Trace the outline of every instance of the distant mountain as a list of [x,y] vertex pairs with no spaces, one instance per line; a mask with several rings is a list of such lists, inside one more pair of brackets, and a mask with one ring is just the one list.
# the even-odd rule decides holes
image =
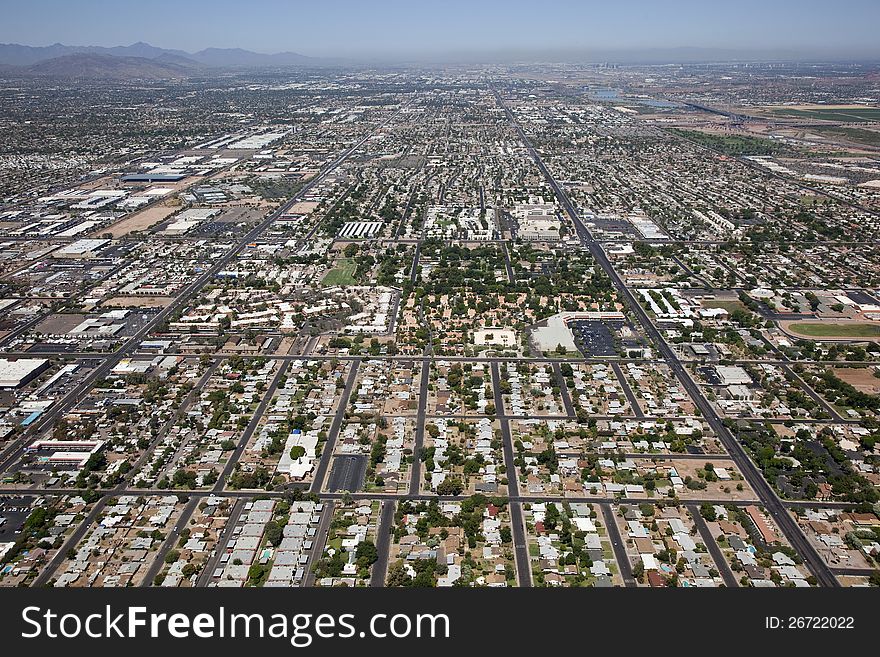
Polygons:
[[71,54],[73,50],[70,46],[66,46],[57,43],[53,45],[42,47],[35,47],[16,44],[0,44],[0,64],[12,66],[28,66],[44,60]]
[[296,53],[288,52],[273,54],[261,54],[237,48],[232,49],[214,48],[209,48],[188,56],[193,59],[209,66],[228,68],[246,67],[293,66],[307,64],[313,64],[319,60]]
[[0,63],[17,66],[27,66],[58,57],[75,54],[99,54],[123,57],[139,57],[151,59],[167,54],[185,57],[189,55],[183,51],[162,49],[143,42],[139,42],[128,46],[105,47],[95,46],[69,46],[57,43],[50,46],[40,47],[27,46],[16,44],[0,44]]
[[89,47],[88,52],[93,52],[97,54],[107,54],[116,56],[137,57],[152,59],[167,55],[188,58],[189,54],[181,50],[167,49],[156,47],[144,42],[138,42],[128,46],[119,46],[107,48],[97,47]]
[[[29,67],[52,60],[77,55],[88,55],[123,58],[137,58],[150,60],[163,64],[176,64],[194,71],[202,67],[231,68],[246,68],[279,67],[309,65],[322,65],[330,62],[290,52],[271,54],[264,54],[236,48],[209,48],[193,54],[180,50],[159,48],[143,42],[139,42],[126,46],[107,47],[95,46],[70,46],[58,43],[48,46],[39,47],[16,44],[0,44],[0,67]],[[71,60],[86,65],[89,60]],[[19,71],[26,74],[26,70]]]
[[[179,63],[141,57],[128,57],[87,53],[76,53],[45,60],[29,66],[20,68],[21,73],[28,75],[63,78],[94,79],[112,79],[116,80],[133,79],[176,79],[188,77],[195,72],[193,68]],[[174,57],[171,55],[164,55],[161,57]]]
[[187,54],[179,55],[172,52],[166,52],[156,57],[150,59],[152,61],[166,64],[182,66],[193,71],[206,69],[208,67],[201,62],[197,61]]

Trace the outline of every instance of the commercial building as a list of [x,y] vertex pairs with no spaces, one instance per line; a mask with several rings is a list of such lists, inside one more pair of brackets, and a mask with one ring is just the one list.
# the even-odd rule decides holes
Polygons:
[[163,182],[178,182],[186,178],[188,174],[182,173],[151,173],[140,173],[123,175],[121,178],[122,182],[142,183]]
[[742,367],[738,366],[716,366],[715,369],[723,385],[747,385],[752,383],[752,379]]
[[41,359],[21,358],[13,360],[5,359],[0,359],[0,389],[20,388],[32,380],[49,367],[49,361],[46,359]]
[[167,226],[165,232],[170,235],[181,235],[185,234],[202,223],[212,218],[221,212],[217,209],[209,209],[193,208],[185,210],[176,216],[174,221]]
[[109,239],[80,239],[55,251],[52,255],[56,258],[62,259],[69,258],[89,258],[97,256],[100,251],[111,242]]
[[100,440],[39,440],[27,447],[27,452],[37,454],[39,460],[55,467],[67,466],[77,468],[83,467],[92,455],[100,450],[105,442]]

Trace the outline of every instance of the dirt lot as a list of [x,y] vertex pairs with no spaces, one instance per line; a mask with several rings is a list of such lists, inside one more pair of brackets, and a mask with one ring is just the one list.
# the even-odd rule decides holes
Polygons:
[[833,373],[840,379],[853,386],[860,391],[869,394],[880,394],[880,378],[874,377],[874,368],[834,368]]
[[241,223],[239,222],[255,223],[259,222],[263,217],[263,211],[257,209],[244,206],[244,207],[231,208],[226,210],[218,217],[214,220],[220,223]]
[[67,334],[86,319],[86,315],[69,313],[69,314],[56,313],[47,317],[36,326],[36,332],[49,335],[62,335]]
[[100,305],[104,307],[133,308],[164,308],[173,301],[173,297],[161,296],[117,296],[106,300]]
[[151,226],[162,221],[175,212],[181,209],[181,206],[176,206],[156,205],[135,213],[109,227],[105,227],[98,230],[97,234],[111,233],[114,239],[124,236],[131,232],[146,230]]
[[312,212],[318,205],[318,203],[313,201],[302,201],[295,204],[290,208],[289,213],[294,214],[307,214]]
[[[664,462],[673,465],[682,479],[691,476],[694,480],[698,479],[697,470],[704,467],[705,463],[710,462],[718,468],[723,468],[731,475],[732,479],[728,481],[707,482],[707,488],[700,490],[685,489],[679,492],[679,497],[684,500],[692,498],[703,498],[725,500],[737,500],[754,499],[755,494],[747,482],[740,478],[739,472],[732,460],[728,460],[715,456],[707,455],[706,461],[691,459],[681,459]],[[740,482],[745,490],[738,491],[736,487]],[[724,488],[729,488],[731,492],[725,492]]]

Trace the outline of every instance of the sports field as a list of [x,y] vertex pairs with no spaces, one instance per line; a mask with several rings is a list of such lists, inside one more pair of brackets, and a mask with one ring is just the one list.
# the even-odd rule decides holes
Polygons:
[[793,333],[809,337],[842,338],[880,338],[880,324],[860,322],[792,322],[786,327]]
[[357,266],[355,262],[351,259],[343,258],[338,261],[336,267],[328,272],[322,280],[322,284],[328,286],[357,285],[357,281],[354,277]]

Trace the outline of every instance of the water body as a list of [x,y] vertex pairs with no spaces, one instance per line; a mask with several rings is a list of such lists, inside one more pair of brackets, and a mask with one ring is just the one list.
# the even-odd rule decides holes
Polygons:
[[613,89],[595,89],[589,94],[592,99],[599,100],[615,100],[619,98],[619,90]]
[[620,90],[608,88],[606,89],[595,89],[590,91],[589,98],[599,101],[625,101],[658,108],[672,108],[678,105],[675,103],[658,99],[624,98],[621,94]]

